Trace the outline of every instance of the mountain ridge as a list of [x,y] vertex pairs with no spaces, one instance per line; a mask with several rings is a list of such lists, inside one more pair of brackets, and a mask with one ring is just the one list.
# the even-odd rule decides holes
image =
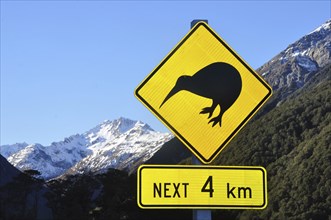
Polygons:
[[[289,46],[259,68],[257,70],[269,83],[273,88],[274,92],[282,89],[291,88],[291,93],[302,86],[312,77],[314,73],[328,64],[331,60],[331,19],[330,19],[311,32],[305,35],[298,40],[291,44]],[[285,94],[282,98],[287,96]]]
[[[124,169],[128,171],[135,168],[132,164],[139,160],[144,161],[150,158],[161,146],[165,142],[171,139],[172,135],[155,131],[148,125],[142,122],[121,117],[112,121],[107,120],[84,133],[72,135],[66,138],[62,141],[52,143],[48,146],[44,146],[40,144],[24,144],[6,145],[0,146],[0,153],[12,164],[21,170],[32,169],[40,171],[43,178],[48,179],[59,176],[70,170],[70,173],[85,171],[102,172],[111,167],[113,168]],[[84,168],[83,164],[91,166]],[[111,159],[110,164],[105,160]],[[102,161],[100,156],[105,156]]]

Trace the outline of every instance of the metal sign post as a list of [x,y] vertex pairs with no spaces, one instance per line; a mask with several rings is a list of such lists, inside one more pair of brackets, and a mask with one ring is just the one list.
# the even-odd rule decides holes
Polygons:
[[[193,210],[193,220],[211,220],[211,210]],[[208,24],[208,20],[200,19],[196,19],[191,21],[191,29],[193,28],[195,24],[201,21],[202,21]],[[202,164],[194,154],[192,154],[192,164],[195,165],[200,165]]]
[[[211,220],[211,210],[195,210],[194,208],[193,213],[193,220]],[[197,159],[193,153],[192,156],[192,164],[195,165],[202,165],[202,164],[198,159],[198,157]]]
[[[211,210],[198,210],[194,209],[193,212],[193,220],[209,220],[213,219],[211,217]],[[198,157],[197,159],[193,153],[192,156],[192,164],[195,165],[202,165],[202,164],[198,159]]]

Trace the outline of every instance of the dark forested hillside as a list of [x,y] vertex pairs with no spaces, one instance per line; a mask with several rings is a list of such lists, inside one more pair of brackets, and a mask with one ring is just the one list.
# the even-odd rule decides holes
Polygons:
[[52,213],[48,205],[48,202],[45,196],[49,191],[48,187],[44,183],[43,181],[34,177],[34,175],[41,174],[37,171],[33,170],[27,170],[23,173],[18,170],[9,163],[4,157],[0,155],[0,220],[12,219],[16,220],[27,219],[44,219],[42,220],[52,219]]
[[213,163],[223,165],[260,165],[266,167],[268,174],[268,207],[262,211],[255,211],[235,212],[238,218],[249,219],[258,216],[264,219],[327,219],[331,217],[331,110],[331,66],[329,65],[316,74],[312,81],[262,117],[249,123]]
[[191,211],[187,210],[143,210],[138,207],[136,199],[137,190],[136,188],[137,178],[135,174],[129,176],[126,172],[113,169],[109,169],[106,173],[100,174],[89,174],[68,176],[64,179],[51,180],[48,184],[49,188],[53,191],[46,194],[51,208],[52,208],[54,219],[62,220],[71,219],[105,219],[142,220],[157,219],[161,220],[174,219],[183,220],[188,219],[192,219]]

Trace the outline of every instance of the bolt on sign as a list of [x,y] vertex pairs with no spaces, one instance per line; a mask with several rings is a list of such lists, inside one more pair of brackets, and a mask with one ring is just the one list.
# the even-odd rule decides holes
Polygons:
[[267,205],[267,188],[266,171],[263,167],[237,166],[202,166],[156,165],[141,165],[138,170],[138,205],[143,209],[164,208],[221,209],[264,209]]
[[136,97],[159,119],[204,163],[209,163],[215,158],[272,94],[272,89],[233,49],[204,22],[198,22],[191,30],[165,58],[142,82],[135,91]]

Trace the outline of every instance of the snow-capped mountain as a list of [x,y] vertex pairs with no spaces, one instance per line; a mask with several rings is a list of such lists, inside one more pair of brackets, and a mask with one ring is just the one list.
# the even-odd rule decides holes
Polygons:
[[[150,126],[139,121],[135,122],[130,120],[115,121],[115,123],[109,123],[107,122],[99,126],[89,133],[93,139],[98,139],[97,143],[88,148],[93,152],[67,171],[68,174],[90,172],[103,172],[110,168],[114,168],[130,172],[135,170],[139,165],[153,156],[155,152],[159,150],[164,143],[170,140],[173,136],[169,134],[163,134],[159,132],[155,132]],[[99,136],[108,135],[111,133],[106,142],[100,143]]]
[[18,152],[19,151],[23,149],[29,145],[26,143],[15,143],[17,144],[10,145],[6,145],[0,146],[0,152],[3,157],[7,158],[11,155]]
[[[7,160],[17,168],[21,170],[21,171],[31,169],[38,170],[42,175],[46,179],[52,178],[63,173],[72,166],[90,153],[93,152],[87,148],[88,141],[84,137],[84,135],[74,135],[60,142],[55,142],[48,146],[44,146],[40,144],[32,144],[27,146],[21,150],[7,157]],[[4,147],[1,147],[1,152],[3,151]]]
[[25,143],[12,145],[4,145],[0,147],[0,153],[12,164],[17,168],[21,170],[33,169],[38,170],[43,178],[48,179],[56,177],[65,173],[70,169],[69,173],[84,172],[100,172],[105,171],[109,168],[113,168],[131,170],[149,158],[166,142],[172,138],[172,134],[156,132],[148,125],[140,121],[135,121],[123,118],[112,121],[105,121],[94,128],[82,134],[77,134],[64,139],[64,141],[54,142],[49,146],[43,146],[39,144],[35,144],[29,145]]
[[287,48],[257,70],[272,86],[275,91],[284,88],[290,88],[294,90],[301,87],[310,79],[312,75],[327,64],[331,62],[331,19],[330,19],[319,27],[306,35],[294,43],[288,46]]

